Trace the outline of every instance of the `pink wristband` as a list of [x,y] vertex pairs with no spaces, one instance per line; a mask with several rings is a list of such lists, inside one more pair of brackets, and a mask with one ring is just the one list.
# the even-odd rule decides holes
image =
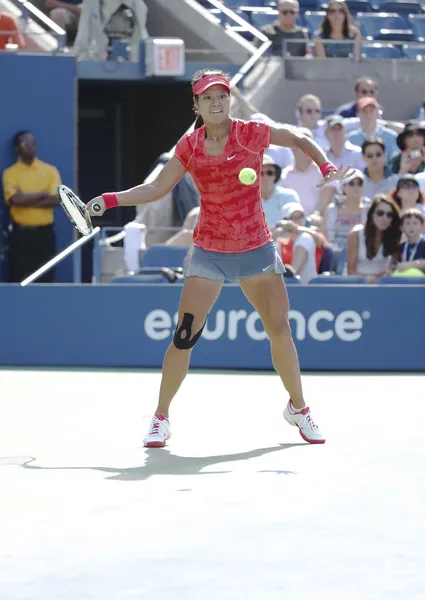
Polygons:
[[330,162],[325,162],[319,167],[323,177],[324,177],[332,171],[336,171],[337,170],[335,166]]
[[104,193],[103,192],[102,197],[104,201],[106,209],[116,207],[119,205],[116,193],[112,192],[113,193]]

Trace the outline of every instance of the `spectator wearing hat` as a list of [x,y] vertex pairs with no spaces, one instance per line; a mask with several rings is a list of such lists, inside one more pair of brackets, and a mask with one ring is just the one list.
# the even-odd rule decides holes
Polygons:
[[277,185],[281,175],[281,170],[271,157],[264,155],[263,159],[263,163],[261,171],[261,179],[260,183],[263,209],[266,217],[267,223],[270,229],[275,228],[277,222],[281,220],[281,215],[282,207],[288,203],[299,203],[300,199],[296,191],[284,188]]
[[387,152],[387,155],[390,159],[397,150],[397,136],[395,132],[387,127],[379,123],[379,111],[381,108],[376,98],[369,96],[360,98],[357,102],[358,115],[360,119],[360,128],[351,132],[347,136],[348,140],[355,145],[361,147],[366,138],[375,137],[379,137],[384,141]]
[[393,173],[389,166],[387,166],[387,159],[385,143],[380,137],[366,138],[362,145],[362,152],[364,160],[367,166],[364,170],[364,181],[363,192],[368,198],[372,198],[379,193],[388,194],[396,187],[399,176]]
[[392,193],[391,196],[398,206],[401,214],[408,210],[415,208],[425,215],[425,198],[423,193],[419,186],[416,176],[412,174],[405,174],[399,178],[396,187]]
[[262,27],[260,31],[270,39],[272,43],[271,50],[272,54],[276,56],[288,55],[292,56],[301,57],[305,56],[306,52],[306,43],[301,40],[308,40],[308,34],[307,30],[297,25],[296,21],[299,15],[299,4],[297,0],[279,0],[278,4],[279,18],[273,22]]
[[399,174],[411,173],[415,174],[424,172],[425,168],[424,148],[425,142],[425,129],[419,121],[411,120],[406,123],[404,131],[397,136],[397,144],[401,152],[392,157],[390,163],[393,173],[401,173]]
[[290,230],[283,228],[282,231],[283,235],[275,240],[277,245],[280,249],[282,260],[285,264],[290,264],[303,283],[308,283],[313,277],[317,276],[316,247],[316,243],[313,235],[304,231],[306,220],[306,214],[302,205],[298,203],[287,203],[282,210],[282,218],[286,221],[292,221],[296,226]]
[[345,118],[352,118],[357,116],[357,104],[358,100],[364,97],[373,97],[377,98],[378,94],[378,86],[377,82],[369,77],[365,76],[357,79],[354,89],[354,101],[344,104],[337,108],[335,112]]
[[327,155],[330,161],[338,168],[342,165],[351,165],[353,168],[362,170],[365,166],[362,155],[361,148],[355,145],[346,139],[346,132],[344,124],[344,119],[339,115],[331,115],[325,119],[325,135],[328,141]]
[[342,249],[346,247],[347,239],[348,235],[355,226],[366,222],[367,211],[370,205],[371,200],[363,195],[364,177],[363,173],[356,169],[353,174],[341,181],[340,188],[341,194],[335,194],[333,197],[333,202],[329,205],[325,214],[325,231],[327,239],[336,247]]

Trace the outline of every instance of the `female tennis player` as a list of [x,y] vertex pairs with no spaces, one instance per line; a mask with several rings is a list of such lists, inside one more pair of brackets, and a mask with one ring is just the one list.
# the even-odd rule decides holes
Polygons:
[[[255,121],[247,122],[230,117],[230,86],[228,78],[222,71],[205,69],[196,73],[192,81],[194,105],[198,117],[194,131],[183,136],[178,143],[174,154],[153,182],[115,193],[105,193],[89,202],[88,207],[91,216],[101,216],[106,209],[116,206],[133,206],[154,201],[167,195],[188,170],[201,194],[201,210],[193,238],[194,248],[185,270],[185,280],[180,300],[177,325],[164,359],[158,405],[143,445],[147,447],[162,447],[170,437],[169,407],[187,374],[192,350],[201,335],[209,313],[220,293],[224,280],[239,282],[243,292],[259,315],[270,341],[273,364],[290,396],[283,416],[290,425],[297,426],[303,439],[311,443],[325,443],[325,437],[313,419],[304,399],[297,353],[293,342],[288,318],[289,302],[283,278],[284,267],[274,245],[262,208],[259,182],[264,150],[271,144],[304,150],[320,168],[324,179],[319,185],[346,177],[351,167],[337,169],[330,163],[321,148],[311,139],[286,128],[275,128]],[[240,170],[247,167],[254,169],[258,178],[253,185],[243,185],[239,179]],[[93,211],[94,204],[100,205],[100,212]]]

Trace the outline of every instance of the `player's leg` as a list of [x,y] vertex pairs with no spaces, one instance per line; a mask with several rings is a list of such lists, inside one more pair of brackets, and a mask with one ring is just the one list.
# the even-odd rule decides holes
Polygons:
[[218,280],[212,280],[194,276],[185,280],[180,300],[178,314],[178,321],[173,338],[166,352],[163,363],[162,377],[158,405],[148,435],[145,439],[145,446],[150,447],[164,446],[166,439],[170,438],[169,423],[169,409],[171,402],[179,389],[188,371],[192,349],[201,336],[208,315],[220,293],[223,282]]
[[288,319],[289,307],[289,299],[282,276],[275,273],[269,272],[242,279],[240,283],[242,290],[261,318],[265,330],[270,340],[273,365],[288,392],[290,399],[284,413],[285,419],[293,425],[297,425],[303,438],[307,441],[314,443],[322,443],[326,440],[312,420],[309,409],[304,402],[298,357]]

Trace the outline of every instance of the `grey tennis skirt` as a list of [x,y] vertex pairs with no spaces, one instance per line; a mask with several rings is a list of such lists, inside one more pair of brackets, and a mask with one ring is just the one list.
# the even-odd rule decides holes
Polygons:
[[259,248],[249,251],[238,253],[223,253],[207,251],[199,247],[194,247],[192,251],[184,273],[185,277],[191,277],[196,276],[212,280],[219,280],[233,282],[249,277],[268,272],[274,272],[281,275],[285,273],[285,268],[275,246],[274,242],[270,242]]

